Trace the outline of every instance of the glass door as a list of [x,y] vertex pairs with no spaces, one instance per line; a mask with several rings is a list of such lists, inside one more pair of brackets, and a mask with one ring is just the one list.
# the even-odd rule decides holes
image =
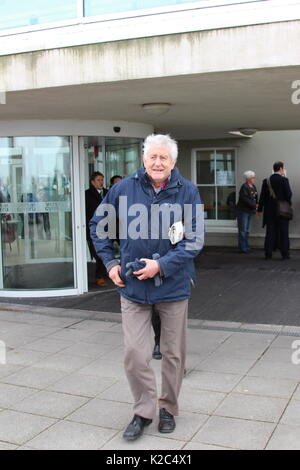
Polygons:
[[73,258],[73,251],[72,192],[71,142],[69,137],[42,136],[44,137],[16,137],[0,138],[0,187],[1,255],[2,261],[1,265],[0,288],[18,290],[37,290],[68,289],[75,288]]
[[[87,137],[81,137],[79,140],[79,146],[83,171],[84,190],[88,190],[90,183],[90,176],[97,171],[104,175],[104,187],[109,189],[111,185],[111,178],[114,176],[126,177],[134,173],[141,166],[141,151],[142,139],[138,138],[122,137],[112,137],[91,136]],[[95,267],[92,259],[85,238],[83,245],[85,252],[82,256],[82,260],[86,258],[87,264],[87,282],[82,285],[86,285],[86,290],[98,289],[95,285],[94,279],[95,275]],[[118,254],[118,249],[116,246],[116,257]]]

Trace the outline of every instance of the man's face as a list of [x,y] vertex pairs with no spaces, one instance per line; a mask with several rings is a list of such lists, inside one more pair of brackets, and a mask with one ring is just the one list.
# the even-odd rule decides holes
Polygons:
[[104,184],[104,177],[100,175],[97,175],[94,179],[93,181],[92,179],[92,185],[97,189],[102,189]]
[[149,150],[147,155],[143,159],[144,165],[147,173],[150,178],[155,186],[161,185],[169,176],[171,172],[175,165],[175,162],[172,161],[169,148],[162,146],[152,146]]

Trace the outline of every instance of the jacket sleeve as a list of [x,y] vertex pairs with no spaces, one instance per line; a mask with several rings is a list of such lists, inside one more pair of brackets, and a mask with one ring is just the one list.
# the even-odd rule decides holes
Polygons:
[[117,202],[116,191],[111,190],[107,194],[95,212],[89,223],[90,234],[97,254],[102,260],[108,272],[114,265],[119,264],[119,260],[115,259],[113,244],[115,238],[114,233],[114,227],[116,227],[116,214]]
[[184,220],[185,230],[185,235],[188,235],[179,242],[157,261],[159,261],[161,274],[165,277],[171,276],[183,268],[184,263],[195,258],[199,254],[203,247],[204,241],[204,213],[198,190],[196,187],[195,190],[191,196],[189,203],[191,208],[191,216],[189,221]]
[[284,187],[285,197],[287,201],[291,204],[292,193],[289,182],[288,178],[284,177],[283,179],[284,183]]
[[263,180],[260,197],[259,200],[258,208],[258,212],[262,212],[266,202],[266,192],[268,191],[267,186],[267,179]]

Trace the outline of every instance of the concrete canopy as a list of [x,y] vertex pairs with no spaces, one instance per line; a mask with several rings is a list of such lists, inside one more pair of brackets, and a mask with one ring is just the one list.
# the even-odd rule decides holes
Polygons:
[[[88,84],[12,92],[7,93],[6,104],[0,105],[0,120],[27,119],[95,119],[142,122],[153,125],[157,131],[169,132],[178,139],[199,139],[232,137],[228,132],[235,129],[251,127],[261,130],[285,130],[300,129],[300,105],[293,104],[291,100],[293,90],[291,86],[294,81],[300,78],[300,67],[277,68],[216,73],[147,79],[108,83]],[[142,103],[167,102],[172,104],[171,109],[166,114],[157,117],[149,115],[141,108]]]
[[[292,83],[300,79],[300,59],[299,50],[295,45],[300,42],[300,20],[277,23],[152,37],[9,55],[0,57],[0,92],[6,92],[6,104],[0,106],[0,120],[27,119],[97,119],[134,121],[153,125],[156,130],[170,132],[178,139],[223,138],[229,136],[228,131],[248,127],[264,130],[285,130],[300,129],[300,106],[292,103]],[[168,113],[158,117],[149,116],[142,108],[142,103],[169,102],[171,107]]]

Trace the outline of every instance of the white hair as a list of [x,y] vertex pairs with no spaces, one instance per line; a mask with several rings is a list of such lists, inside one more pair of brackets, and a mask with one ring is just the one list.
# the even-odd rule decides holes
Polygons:
[[251,179],[249,178],[254,178],[256,176],[254,171],[250,170],[243,173],[245,174],[243,175],[246,180]]
[[168,135],[153,134],[148,136],[147,136],[143,144],[143,153],[144,157],[148,156],[151,147],[154,146],[159,146],[168,147],[170,150],[170,155],[173,162],[177,162],[178,153],[178,149],[177,142]]

